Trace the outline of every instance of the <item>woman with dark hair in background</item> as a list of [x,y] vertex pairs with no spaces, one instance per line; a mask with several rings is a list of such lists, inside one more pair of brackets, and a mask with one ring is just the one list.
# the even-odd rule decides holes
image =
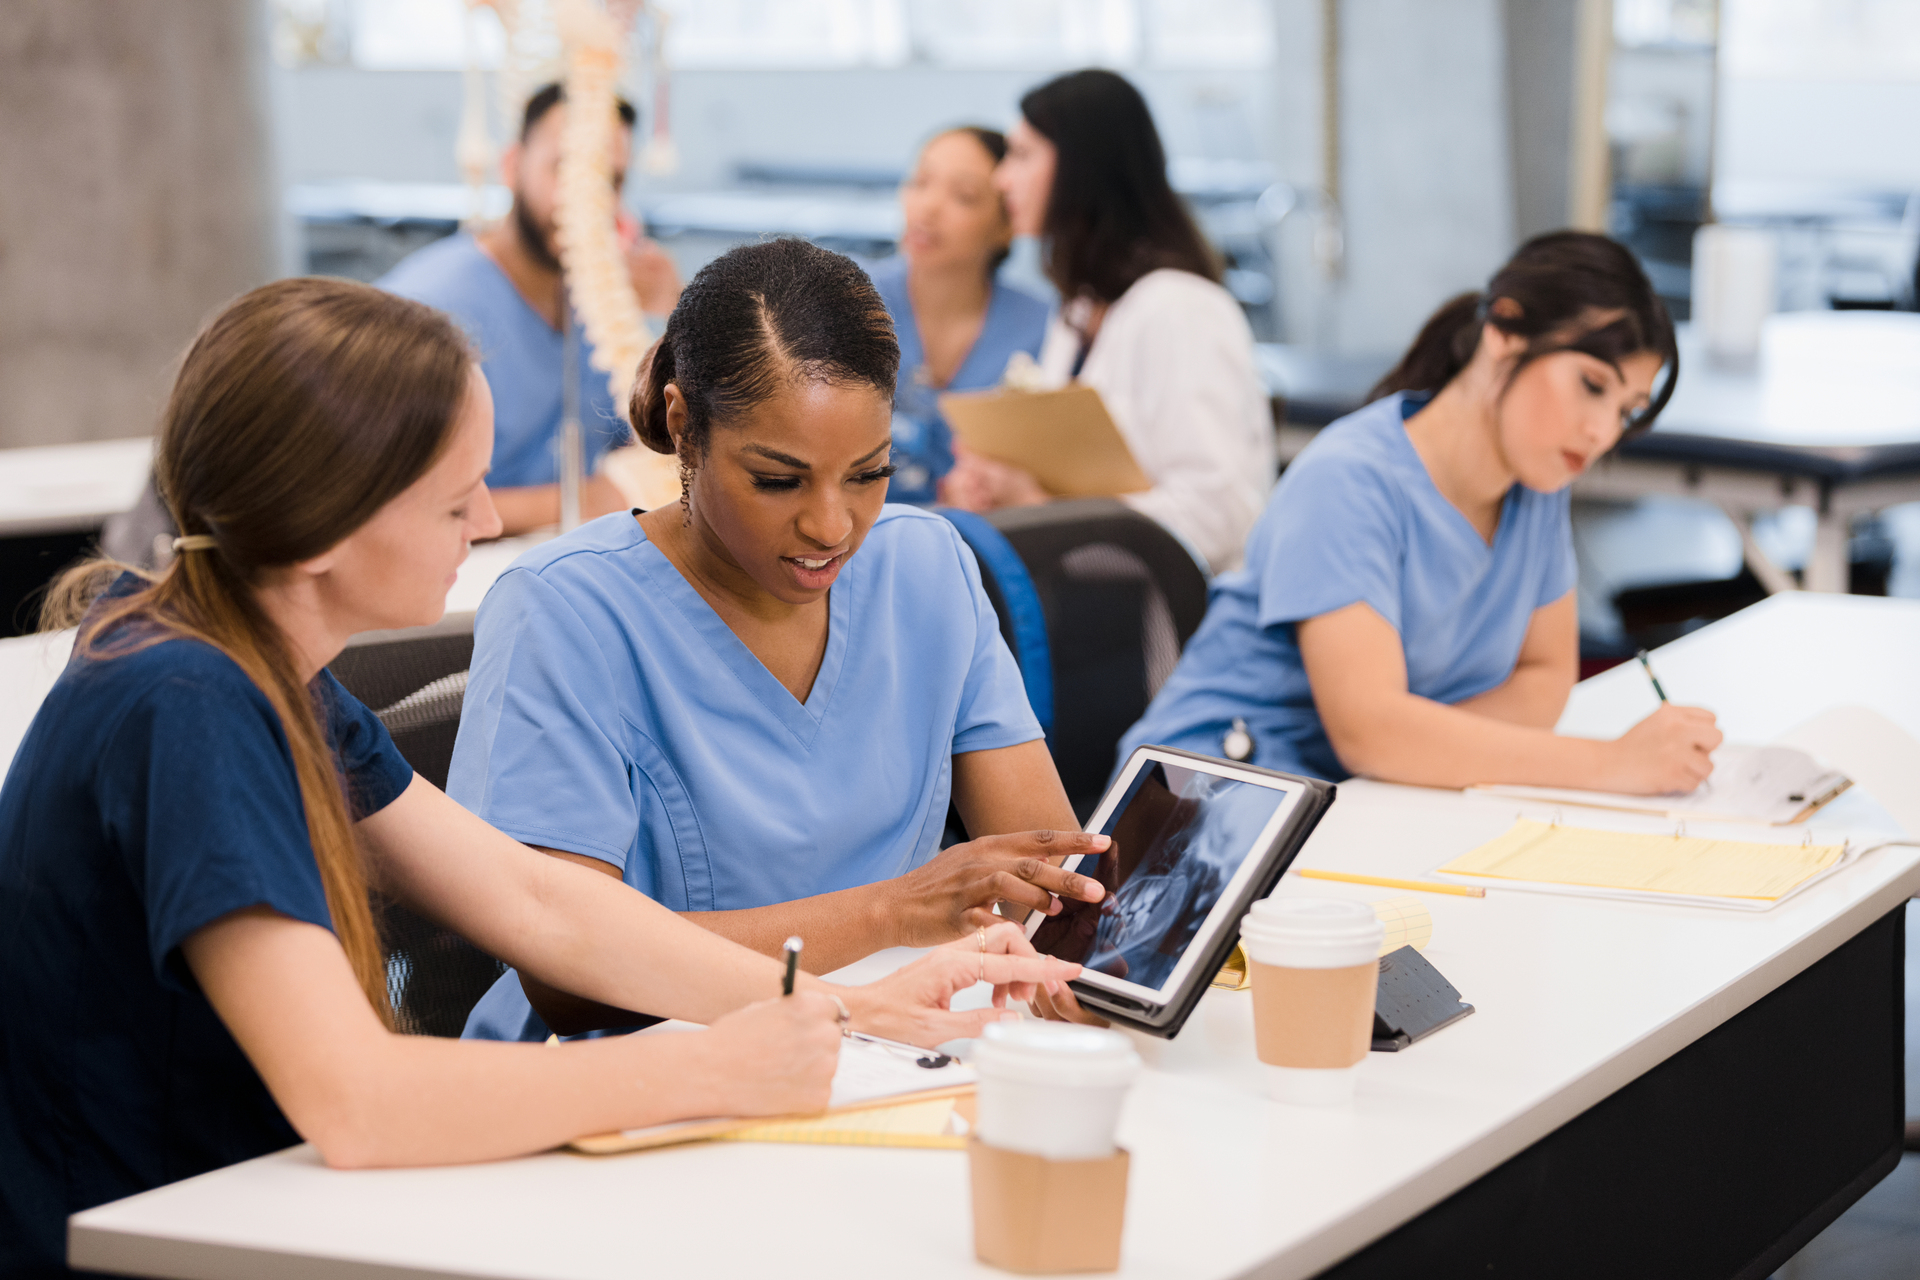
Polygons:
[[[994,924],[996,902],[1057,913],[1056,895],[1099,901],[1097,881],[1061,871],[1050,858],[1106,847],[1106,838],[1080,833],[970,552],[946,519],[905,506],[885,505],[897,349],[887,313],[867,276],[848,258],[791,238],[737,247],[704,267],[688,286],[635,383],[631,418],[642,443],[681,462],[682,502],[639,515],[606,516],[524,555],[497,582],[478,611],[473,663],[448,791],[502,831],[625,884],[718,933],[771,956],[798,933],[811,971],[828,972],[887,947],[938,945]],[[511,971],[480,1001],[466,1027],[469,1037],[527,1039],[633,1025],[635,1013],[576,997],[592,993]],[[974,839],[941,851],[950,797]]]
[[[1125,500],[1181,537],[1215,572],[1235,566],[1274,477],[1273,425],[1267,395],[1255,369],[1251,331],[1238,304],[1220,285],[1216,258],[1167,179],[1165,154],[1146,103],[1133,86],[1111,71],[1087,70],[1061,77],[1027,93],[996,176],[1016,234],[1042,237],[1045,266],[1063,301],[1039,357],[1042,371],[1054,385],[1077,379],[1097,389],[1153,488]],[[943,501],[975,511],[1041,502],[1049,496],[1028,473],[965,451],[940,491]]]
[[[0,790],[0,1063],[0,1275],[63,1275],[68,1214],[308,1139],[331,1166],[446,1164],[532,1153],[584,1134],[698,1116],[789,1113],[825,1107],[843,1023],[927,1045],[975,1032],[999,1012],[951,1013],[948,997],[978,980],[1054,982],[1078,969],[1038,958],[1009,924],[860,989],[808,981],[793,999],[778,999],[780,967],[597,877],[534,852],[483,823],[412,772],[377,719],[324,670],[354,632],[433,623],[470,541],[500,532],[484,481],[493,445],[491,394],[467,344],[445,315],[362,284],[286,279],[245,295],[219,315],[188,351],[164,417],[155,466],[182,536],[168,571],[152,581],[101,561],[72,571],[47,606],[52,626],[86,607],[72,658],[32,722]],[[395,1035],[369,885],[546,980],[596,997],[712,1025],[706,1032],[545,1049]]]
[[965,125],[939,133],[923,147],[899,194],[904,223],[898,254],[867,267],[893,321],[900,348],[900,371],[894,399],[894,476],[887,491],[889,501],[927,505],[935,500],[935,485],[953,466],[951,433],[936,404],[940,393],[994,387],[1016,351],[1037,357],[1046,329],[1050,304],[997,279],[1013,238],[1003,202],[994,184],[995,167],[1006,153],[1006,138],[996,130]]
[[1665,704],[1615,742],[1555,736],[1553,730],[1577,675],[1577,627],[1568,486],[1626,433],[1647,430],[1670,396],[1679,368],[1671,320],[1630,252],[1605,236],[1563,231],[1528,241],[1481,292],[1453,298],[1431,318],[1367,407],[1326,428],[1287,470],[1249,542],[1247,568],[1216,580],[1207,617],[1143,719],[1121,741],[1120,760],[1141,743],[1166,744],[1336,780],[1354,773],[1396,782],[1451,787],[1500,782],[1650,794],[1690,790],[1707,777],[1720,735],[1708,711]]

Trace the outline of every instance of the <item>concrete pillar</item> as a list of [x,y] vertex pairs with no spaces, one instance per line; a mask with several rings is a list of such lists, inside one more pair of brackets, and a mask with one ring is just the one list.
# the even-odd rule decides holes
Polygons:
[[1514,247],[1514,209],[1502,0],[1342,0],[1339,43],[1342,200],[1346,216],[1346,274],[1339,284],[1331,346],[1350,352],[1398,353],[1428,316],[1450,294],[1478,288]]
[[0,447],[132,436],[150,433],[179,356],[204,319],[228,299],[275,276],[277,221],[266,91],[266,35],[263,0],[6,0],[0,27],[0,289]]

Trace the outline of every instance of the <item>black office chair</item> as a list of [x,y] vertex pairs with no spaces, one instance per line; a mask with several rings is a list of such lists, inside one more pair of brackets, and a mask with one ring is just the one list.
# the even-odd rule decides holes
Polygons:
[[[431,627],[361,636],[335,659],[330,669],[345,688],[377,712],[405,758],[424,779],[445,788],[473,649],[472,614],[454,615]],[[458,1037],[474,1005],[506,967],[451,931],[377,894],[376,919],[387,956],[388,983],[398,1029],[413,1034]]]
[[[1000,511],[982,519],[944,511],[974,548],[1006,634],[1023,671],[1069,799],[1084,821],[1104,792],[1120,738],[1143,713],[1204,616],[1207,600],[1207,575],[1184,545],[1156,522],[1113,499],[1079,499]],[[1004,557],[979,530],[983,523],[1018,555],[1019,573],[995,572]],[[1034,600],[1044,622],[1043,643],[1035,643],[1032,625],[1021,620],[1031,609]],[[1045,664],[1045,710],[1035,696],[1036,667]]]

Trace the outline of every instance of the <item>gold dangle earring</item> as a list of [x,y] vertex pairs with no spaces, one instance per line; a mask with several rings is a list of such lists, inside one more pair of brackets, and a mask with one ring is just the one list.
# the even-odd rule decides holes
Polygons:
[[683,527],[691,527],[690,491],[694,470],[682,456],[679,462],[679,472],[681,488],[680,504],[683,512]]

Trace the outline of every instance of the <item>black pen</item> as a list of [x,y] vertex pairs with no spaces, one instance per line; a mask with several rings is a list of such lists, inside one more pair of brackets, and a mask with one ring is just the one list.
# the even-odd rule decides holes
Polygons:
[[796,935],[787,939],[784,947],[785,969],[782,986],[782,996],[793,995],[799,954],[803,946],[802,939]]
[[1654,690],[1662,703],[1667,703],[1669,700],[1651,666],[1647,649],[1642,649],[1637,653],[1637,658],[1651,683]]

